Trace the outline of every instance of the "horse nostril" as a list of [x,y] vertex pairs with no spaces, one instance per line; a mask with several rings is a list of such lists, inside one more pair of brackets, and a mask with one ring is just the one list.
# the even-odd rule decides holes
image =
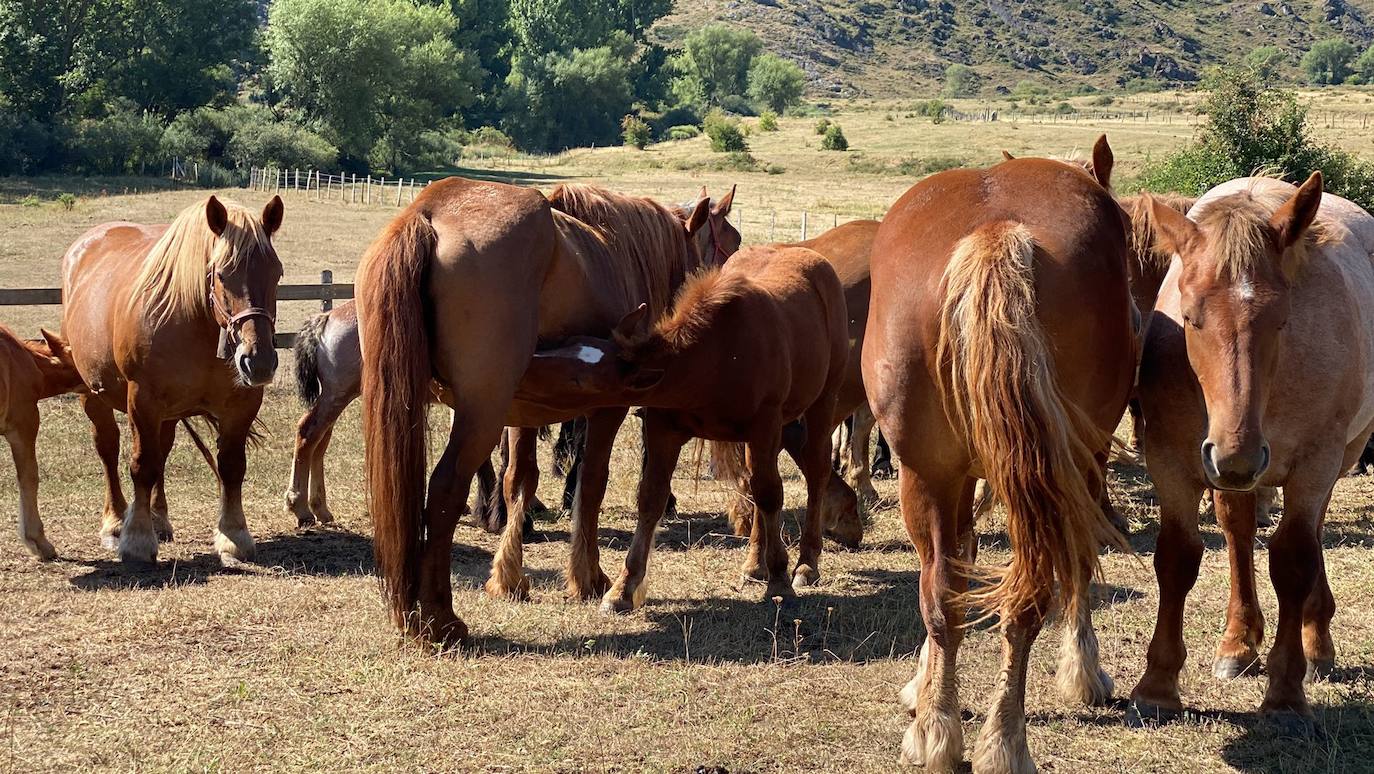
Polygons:
[[1269,445],[1266,441],[1261,448],[1261,461],[1259,467],[1260,472],[1266,471],[1269,466],[1271,459],[1271,450]]
[[1204,460],[1211,464],[1214,469],[1216,468],[1215,449],[1215,444],[1209,440],[1203,442],[1201,450]]

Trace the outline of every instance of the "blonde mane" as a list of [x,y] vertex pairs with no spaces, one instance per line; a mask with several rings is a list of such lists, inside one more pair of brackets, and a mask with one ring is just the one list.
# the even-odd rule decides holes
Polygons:
[[160,324],[178,318],[190,318],[208,313],[207,272],[234,270],[260,246],[268,243],[268,237],[259,219],[248,210],[234,203],[220,199],[228,215],[227,226],[219,237],[210,229],[206,216],[207,198],[183,210],[149,251],[135,280],[129,302],[131,313],[141,308],[144,319]]
[[[1269,221],[1275,211],[1293,196],[1293,192],[1274,187],[1261,190],[1253,183],[1248,189],[1205,202],[1191,214],[1201,230],[1206,233],[1213,246],[1218,279],[1237,279],[1252,275],[1270,248]],[[1328,233],[1327,225],[1319,219],[1314,221],[1300,240],[1287,250],[1280,260],[1283,273],[1291,282],[1306,263],[1312,248],[1327,241]]]
[[1150,203],[1150,198],[1186,216],[1197,199],[1178,194],[1168,193],[1162,194],[1139,195],[1122,198],[1119,203],[1128,216],[1130,222],[1129,237],[1131,253],[1143,269],[1166,269],[1173,256],[1157,248],[1154,242],[1154,221]]
[[561,184],[549,196],[551,207],[583,222],[597,232],[601,244],[615,265],[604,268],[617,277],[597,277],[623,287],[627,292],[626,301],[632,304],[648,303],[650,319],[657,319],[666,312],[674,292],[702,263],[689,246],[681,217],[669,207],[647,197],[631,196],[584,184]]

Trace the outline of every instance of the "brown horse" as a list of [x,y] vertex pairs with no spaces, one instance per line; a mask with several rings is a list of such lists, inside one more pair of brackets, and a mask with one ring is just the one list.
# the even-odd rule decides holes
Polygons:
[[[806,248],[772,245],[744,249],[719,268],[702,273],[685,285],[671,311],[645,333],[638,330],[647,310],[642,307],[620,322],[611,340],[579,337],[556,349],[537,354],[517,393],[521,399],[577,411],[609,406],[644,406],[647,454],[638,494],[639,521],[621,576],[603,599],[602,610],[623,613],[644,604],[647,562],[682,446],[693,437],[747,444],[748,479],[755,509],[744,579],[766,582],[768,596],[791,595],[793,586],[811,585],[818,578],[823,490],[830,479],[830,433],[848,351],[843,288],[830,263]],[[807,482],[807,514],[798,563],[790,574],[780,528],[783,491],[777,460],[784,448],[796,458]]]
[[[871,503],[877,499],[868,471],[867,459],[868,432],[874,425],[865,392],[860,359],[868,317],[870,289],[869,263],[872,244],[880,224],[872,220],[856,220],[838,226],[812,239],[784,246],[811,249],[826,259],[841,279],[846,300],[849,353],[831,427],[843,424],[847,417],[855,416],[853,433],[843,447],[848,453],[842,458],[839,473],[827,484],[825,492],[825,533],[845,547],[857,548],[863,537],[863,523],[858,512],[858,499]],[[739,477],[734,481],[736,496],[728,511],[728,517],[737,535],[751,535],[754,506],[750,499],[748,479]],[[719,474],[745,471],[742,445],[733,450],[721,449],[715,458],[721,462]],[[720,455],[729,453],[734,460]]]
[[1198,573],[1203,545],[1198,533],[1197,505],[1204,488],[1214,489],[1217,520],[1226,536],[1231,566],[1231,598],[1214,670],[1226,679],[1257,669],[1264,625],[1254,578],[1256,492],[1259,486],[1283,486],[1285,513],[1269,543],[1271,580],[1278,598],[1278,623],[1266,666],[1269,684],[1260,710],[1291,726],[1310,726],[1312,714],[1303,688],[1304,675],[1321,676],[1332,670],[1335,655],[1329,628],[1335,605],[1326,577],[1320,535],[1333,485],[1359,456],[1374,424],[1374,217],[1344,199],[1323,192],[1321,174],[1315,174],[1300,188],[1269,178],[1236,179],[1211,190],[1184,216],[1161,204],[1153,206],[1156,238],[1174,256],[1147,339],[1140,380],[1148,466],[1160,500],[1162,525],[1154,561],[1160,588],[1159,612],[1144,674],[1132,695],[1136,717],[1168,717],[1181,711],[1178,677],[1186,655],[1182,634],[1184,603]]
[[[357,300],[363,357],[362,393],[369,509],[374,521],[374,549],[395,623],[410,634],[448,643],[465,637],[467,628],[452,610],[450,560],[453,532],[474,475],[496,445],[504,425],[532,428],[573,417],[568,413],[514,400],[516,387],[540,340],[556,340],[579,334],[608,334],[618,321],[640,303],[666,310],[674,288],[701,264],[692,242],[709,217],[709,206],[699,202],[686,224],[669,210],[666,217],[635,217],[646,228],[604,231],[555,210],[538,190],[452,178],[431,185],[379,235],[362,259],[357,276]],[[435,380],[454,407],[448,443],[425,489],[427,397]],[[519,594],[526,586],[520,565],[519,518],[510,518],[487,589],[497,594]],[[523,512],[520,491],[508,511]]]
[[[1029,650],[1057,593],[1066,609],[1058,684],[1073,699],[1099,703],[1111,697],[1111,681],[1099,668],[1087,596],[1100,545],[1119,540],[1098,504],[1111,433],[1124,410],[1135,367],[1124,216],[1108,190],[1079,166],[1043,159],[1020,159],[986,169],[943,172],[918,183],[889,210],[872,248],[872,300],[862,367],[871,405],[900,462],[900,501],[905,524],[919,555],[921,612],[928,632],[917,674],[900,695],[914,719],[902,742],[902,758],[939,772],[953,770],[964,755],[955,663],[970,600],[1000,616],[1004,641],[1001,677],[975,752],[974,771],[1033,772],[1025,734],[1024,695]],[[1013,559],[983,589],[971,595],[973,498],[976,479],[985,478],[1005,506]],[[1101,141],[1095,151],[1095,170],[1110,169],[1110,149]]]
[[38,560],[49,561],[55,558],[57,552],[46,538],[37,503],[37,494],[39,481],[36,445],[40,419],[38,402],[43,399],[74,391],[82,387],[81,375],[62,357],[66,346],[57,336],[45,330],[41,341],[21,341],[7,328],[0,325],[0,407],[0,431],[8,442],[15,465],[20,495],[18,530],[20,540]]
[[[252,559],[256,548],[244,518],[241,491],[246,468],[246,446],[267,384],[275,373],[277,358],[273,345],[277,285],[283,269],[270,240],[282,222],[283,205],[275,196],[259,216],[213,196],[182,211],[170,225],[150,226],[121,222],[102,224],[85,233],[66,253],[63,265],[63,332],[71,357],[89,392],[81,401],[93,424],[96,445],[106,472],[107,496],[101,532],[107,546],[117,547],[122,561],[155,562],[159,539],[172,537],[162,479],[165,461],[173,442],[177,419],[206,414],[219,429],[217,471],[220,482],[220,513],[213,546],[227,565]],[[133,439],[131,471],[135,498],[127,513],[118,475],[119,433],[112,410],[128,411]]]

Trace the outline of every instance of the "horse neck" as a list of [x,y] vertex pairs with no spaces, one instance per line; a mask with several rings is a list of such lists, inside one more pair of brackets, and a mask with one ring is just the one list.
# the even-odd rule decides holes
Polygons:
[[36,366],[41,378],[39,399],[44,399],[75,391],[84,384],[83,379],[72,364],[56,359],[43,349],[25,345],[25,350]]

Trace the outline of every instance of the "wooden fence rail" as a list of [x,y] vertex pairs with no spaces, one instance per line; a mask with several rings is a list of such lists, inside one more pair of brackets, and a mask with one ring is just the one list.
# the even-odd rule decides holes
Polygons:
[[[334,300],[352,299],[355,287],[350,283],[334,283],[332,270],[323,270],[320,283],[282,285],[278,286],[278,301],[320,301],[322,311],[332,310]],[[9,288],[0,290],[0,306],[60,305],[62,301],[61,288]],[[274,348],[285,349],[294,346],[296,336],[294,332],[277,332],[274,337]]]

